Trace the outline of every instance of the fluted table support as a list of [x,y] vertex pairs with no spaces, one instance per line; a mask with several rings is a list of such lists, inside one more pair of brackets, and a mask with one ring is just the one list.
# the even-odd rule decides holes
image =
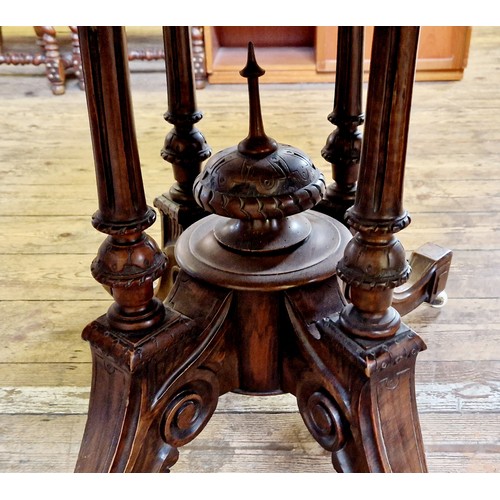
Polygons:
[[206,212],[194,201],[192,190],[194,181],[201,170],[202,162],[210,156],[211,150],[201,132],[194,126],[204,115],[197,109],[191,38],[191,28],[184,26],[164,26],[163,33],[165,57],[168,109],[164,116],[165,120],[174,126],[167,135],[161,153],[163,159],[172,165],[175,182],[168,192],[156,198],[154,203],[162,215],[162,246],[169,259],[169,266],[162,279],[158,294],[160,298],[165,298],[172,286],[176,267],[173,248],[180,234],[193,223],[205,216]]
[[210,150],[203,136],[194,126],[203,116],[201,112],[196,109],[195,84],[191,48],[191,32],[189,27],[176,26],[172,27],[163,27],[163,34],[165,50],[167,88],[168,94],[168,110],[165,114],[165,120],[174,125],[173,130],[167,135],[161,156],[172,165],[176,182],[169,192],[173,200],[183,202],[193,202],[192,188],[194,180],[201,171],[201,163],[210,156]]
[[131,331],[143,330],[157,324],[163,319],[164,311],[162,303],[153,297],[153,282],[161,275],[166,265],[165,257],[154,241],[143,232],[156,218],[155,212],[146,203],[140,166],[129,86],[128,64],[125,35],[122,27],[79,27],[78,31],[80,43],[94,156],[98,195],[99,209],[93,216],[92,223],[96,229],[109,235],[100,248],[91,268],[94,278],[109,290],[115,301],[107,313],[110,325],[118,330]]
[[338,31],[336,78],[333,111],[329,114],[328,120],[337,127],[329,136],[321,154],[332,166],[332,174],[334,182],[327,187],[325,197],[316,209],[331,216],[340,221],[344,221],[345,211],[354,204],[359,168],[359,164],[361,153],[362,135],[358,128],[364,122],[364,115],[362,111],[362,89],[364,46],[364,27],[354,26],[339,26]]
[[404,249],[394,233],[406,227],[411,221],[402,204],[404,171],[419,30],[419,27],[376,27],[374,32],[365,126],[358,186],[354,205],[347,213],[347,222],[357,233],[347,247],[343,258],[338,266],[338,273],[348,286],[351,304],[345,307],[341,315],[341,325],[345,331],[360,337],[387,337],[395,334],[401,323],[400,314],[392,307],[393,289],[408,280],[410,272]]

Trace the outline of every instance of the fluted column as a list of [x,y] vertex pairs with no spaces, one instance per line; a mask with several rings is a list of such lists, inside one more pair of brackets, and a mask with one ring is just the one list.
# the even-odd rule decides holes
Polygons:
[[142,232],[155,221],[155,211],[146,204],[136,138],[129,82],[127,51],[123,27],[100,27],[79,27],[78,32],[80,43],[95,164],[99,209],[93,216],[92,223],[96,229],[109,235],[100,248],[98,254],[91,267],[94,278],[109,290],[115,301],[107,313],[110,326],[119,330],[136,331],[151,327],[163,319],[164,311],[162,303],[153,297],[153,282],[161,275],[166,265],[165,257],[152,239]]
[[396,310],[392,307],[393,289],[406,281],[410,272],[403,247],[394,234],[409,225],[410,217],[403,207],[403,184],[412,92],[414,79],[419,31],[419,27],[376,27],[374,32],[365,126],[358,186],[354,205],[347,213],[347,223],[357,232],[346,248],[345,254],[338,267],[339,276],[348,284],[351,303],[341,313],[341,326],[349,333],[363,337],[380,337],[391,336],[398,330],[401,320]]
[[321,202],[316,209],[323,212],[343,222],[346,210],[354,204],[361,152],[362,135],[358,128],[364,122],[364,115],[362,111],[362,89],[364,46],[364,27],[354,26],[339,26],[338,30],[336,76],[333,111],[329,114],[328,120],[337,127],[329,136],[321,154],[331,165],[334,182],[328,186],[325,196]]
[[201,170],[201,163],[210,156],[211,151],[203,136],[194,126],[203,116],[201,112],[197,110],[195,92],[195,86],[191,47],[191,33],[189,27],[177,26],[163,27],[168,98],[168,110],[165,114],[165,120],[175,126],[167,136],[162,151],[162,157],[172,165],[176,182],[170,190],[170,195],[174,201],[194,204],[192,189],[194,180]]

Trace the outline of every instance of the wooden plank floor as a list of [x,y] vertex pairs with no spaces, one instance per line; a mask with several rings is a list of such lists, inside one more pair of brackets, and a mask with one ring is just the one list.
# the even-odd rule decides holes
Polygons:
[[[90,225],[90,217],[97,207],[92,155],[84,94],[71,79],[64,96],[52,97],[41,68],[29,71],[0,66],[0,96],[3,108],[0,123],[0,265],[0,472],[71,472],[74,467],[86,418],[91,370],[89,349],[79,336],[84,326],[107,309],[110,299],[90,275],[89,266],[103,237]],[[399,235],[408,252],[430,240],[455,251],[448,289],[449,301],[443,310],[422,306],[404,319],[420,334],[429,347],[417,360],[417,396],[430,472],[500,472],[500,151],[500,28],[473,28],[469,65],[461,82],[419,83],[415,86],[407,167],[405,202],[414,222]],[[331,472],[330,458],[306,432],[292,396],[250,397],[231,395],[222,397],[216,414],[200,437],[184,448],[173,472],[304,472]],[[330,177],[329,168],[319,153],[332,128],[326,117],[332,108],[333,86],[325,84],[263,86],[261,99],[267,132],[280,142],[288,142],[308,152],[316,164]],[[133,100],[144,180],[149,204],[173,182],[172,172],[159,153],[169,126],[161,117],[166,108],[165,77],[153,62],[132,73]],[[214,151],[233,145],[246,135],[247,105],[245,85],[211,86],[198,92],[198,104],[205,116],[199,125]],[[160,231],[158,223],[148,232],[159,241]]]

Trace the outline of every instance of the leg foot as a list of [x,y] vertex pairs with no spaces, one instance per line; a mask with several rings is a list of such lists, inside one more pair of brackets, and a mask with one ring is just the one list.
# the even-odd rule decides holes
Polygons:
[[75,472],[167,472],[178,459],[178,448],[195,438],[204,428],[214,411],[220,394],[227,391],[226,386],[231,378],[226,371],[224,376],[225,384],[219,384],[218,370],[222,369],[220,350],[225,348],[223,325],[229,312],[232,294],[228,291],[209,289],[181,274],[177,282],[183,285],[174,287],[168,299],[163,325],[140,336],[111,330],[105,316],[89,325],[82,336],[91,343],[93,358],[93,378],[88,418]]
[[445,290],[441,292],[437,296],[430,304],[433,308],[441,308],[445,306],[447,304],[448,300],[448,296]]
[[446,304],[447,298],[445,290],[451,264],[452,256],[452,252],[449,250],[432,243],[427,243],[411,254],[410,263],[412,271],[408,281],[395,289],[392,304],[398,311],[402,315],[407,314],[424,302],[428,303],[434,307],[442,307]]
[[[414,369],[417,354],[426,347],[423,341],[403,324],[393,338],[382,340],[357,339],[346,335],[340,328],[338,311],[342,306],[331,292],[307,295],[299,291],[287,292],[287,308],[295,335],[295,343],[290,345],[286,356],[284,377],[290,391],[297,396],[299,410],[308,429],[322,447],[332,452],[332,463],[338,472],[426,472],[426,463],[416,404]],[[317,302],[317,309],[313,310],[308,303],[313,297]],[[328,307],[331,315],[325,318]]]

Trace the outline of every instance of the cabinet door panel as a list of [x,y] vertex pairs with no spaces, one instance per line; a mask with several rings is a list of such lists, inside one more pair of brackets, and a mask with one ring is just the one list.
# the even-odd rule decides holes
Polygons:
[[[417,65],[417,79],[460,79],[466,66],[471,34],[471,27],[451,26],[422,26],[421,31]],[[319,26],[316,32],[316,71],[321,72],[335,72],[336,66],[337,36],[337,27]],[[373,27],[367,27],[365,31],[365,71],[368,71],[373,33]]]

